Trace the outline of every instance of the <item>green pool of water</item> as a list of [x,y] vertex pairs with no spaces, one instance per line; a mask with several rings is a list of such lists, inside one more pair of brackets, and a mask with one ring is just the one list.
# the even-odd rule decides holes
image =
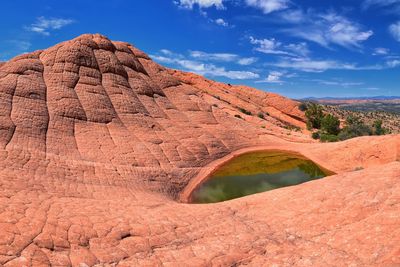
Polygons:
[[310,160],[300,155],[284,152],[270,151],[268,152],[255,152],[244,154],[231,160],[220,167],[204,182],[197,187],[191,194],[191,203],[212,203],[219,202],[241,197],[248,195],[271,190],[284,187],[296,185],[309,181],[322,178],[333,173],[323,169]]

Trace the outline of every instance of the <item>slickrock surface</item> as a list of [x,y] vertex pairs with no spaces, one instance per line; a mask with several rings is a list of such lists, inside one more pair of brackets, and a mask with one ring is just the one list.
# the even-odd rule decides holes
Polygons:
[[[304,129],[304,116],[297,108],[298,103],[276,95],[241,86],[232,86],[214,82],[195,75],[167,69],[155,63],[145,54],[127,43],[111,41],[100,35],[85,35],[46,50],[20,56],[0,66],[0,266],[231,266],[236,265],[273,266],[400,266],[400,136],[366,137],[333,144],[314,143],[306,132],[286,130],[290,124]],[[178,202],[185,188],[222,161],[237,153],[262,149],[279,149],[299,152],[338,174],[324,179],[217,204],[195,205]],[[268,113],[264,120],[257,117],[258,112]],[[253,115],[240,113],[240,107],[250,111]]]

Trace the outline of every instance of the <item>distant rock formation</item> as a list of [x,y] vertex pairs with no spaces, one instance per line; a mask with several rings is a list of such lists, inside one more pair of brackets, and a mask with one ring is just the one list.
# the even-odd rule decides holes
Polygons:
[[[48,49],[22,55],[0,65],[0,266],[91,266],[95,265],[142,266],[228,266],[246,264],[255,266],[272,265],[400,265],[399,205],[400,191],[399,136],[366,137],[335,144],[319,144],[312,140],[305,129],[304,115],[298,108],[298,102],[283,97],[244,86],[232,86],[208,80],[198,75],[165,68],[152,61],[146,54],[126,42],[113,42],[101,35],[86,34]],[[296,151],[339,174],[322,180],[213,205],[192,205],[179,203],[177,199],[186,186],[197,176],[215,166],[215,161],[239,151],[246,151],[256,149],[275,149]]]

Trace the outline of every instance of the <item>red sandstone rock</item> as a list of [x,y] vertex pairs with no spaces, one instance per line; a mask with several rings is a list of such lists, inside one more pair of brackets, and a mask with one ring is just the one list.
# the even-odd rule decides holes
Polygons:
[[[46,50],[20,56],[0,66],[0,264],[4,266],[109,266],[230,266],[235,265],[276,266],[396,266],[400,264],[400,205],[400,136],[366,137],[333,144],[318,144],[301,132],[291,132],[281,127],[288,123],[304,128],[304,116],[297,108],[298,102],[243,86],[230,86],[208,80],[196,75],[167,69],[155,63],[145,54],[127,43],[111,41],[100,35],[85,35]],[[297,186],[276,190],[222,203],[206,205],[191,205],[177,202],[186,187],[232,154],[256,149],[277,149],[297,151],[338,174],[331,177]],[[263,120],[255,116],[259,111],[271,114]],[[238,107],[253,112],[252,117],[239,112]],[[234,118],[238,113],[243,119]]]

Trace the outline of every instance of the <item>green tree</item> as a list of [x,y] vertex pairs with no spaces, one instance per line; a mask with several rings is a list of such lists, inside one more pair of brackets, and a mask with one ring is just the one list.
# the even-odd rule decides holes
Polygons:
[[346,118],[346,123],[348,126],[351,125],[358,125],[363,123],[361,119],[358,117],[351,115]]
[[312,134],[312,138],[315,139],[320,139],[320,132],[313,132]]
[[303,102],[304,103],[300,103],[298,107],[300,111],[304,111],[303,112],[307,110],[308,108],[307,104]]
[[387,132],[385,128],[382,127],[382,120],[376,120],[376,122],[375,120],[373,124],[374,134],[377,135],[383,135]]
[[339,118],[331,114],[328,114],[324,116],[321,122],[321,127],[327,134],[332,135],[338,135],[340,131],[340,123]]
[[323,133],[325,134],[321,134],[320,138],[321,142],[335,142],[339,141],[339,137],[336,135],[329,134]]
[[346,120],[346,127],[340,132],[339,137],[340,140],[345,140],[356,137],[372,135],[373,133],[372,128],[369,126],[363,123],[361,119],[357,117],[353,116],[349,116]]
[[315,103],[310,103],[308,106],[307,110],[305,113],[307,120],[308,120],[307,125],[310,128],[320,129],[321,127],[321,123],[324,116],[322,106],[319,105]]

